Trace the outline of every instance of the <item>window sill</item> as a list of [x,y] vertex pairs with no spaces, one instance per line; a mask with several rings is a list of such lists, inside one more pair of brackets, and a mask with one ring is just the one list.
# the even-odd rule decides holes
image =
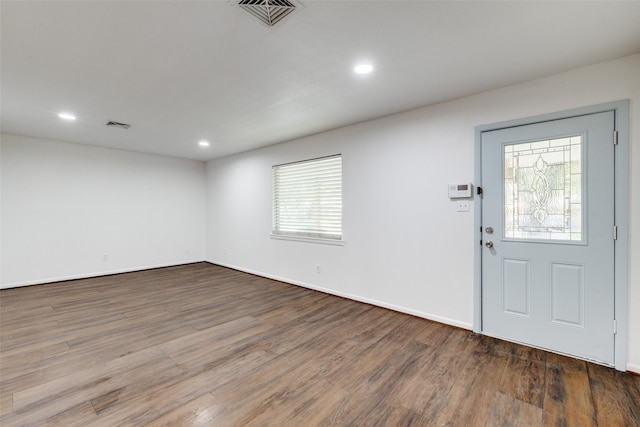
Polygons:
[[344,240],[330,239],[309,237],[297,236],[286,235],[274,234],[270,234],[271,239],[282,240],[296,241],[301,242],[313,243],[330,245],[337,246],[344,246]]

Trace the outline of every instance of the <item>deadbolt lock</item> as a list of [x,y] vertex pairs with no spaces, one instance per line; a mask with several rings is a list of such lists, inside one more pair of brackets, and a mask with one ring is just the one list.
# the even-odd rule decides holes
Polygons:
[[491,227],[486,227],[486,229],[485,230],[487,234],[492,234],[494,231],[495,230]]

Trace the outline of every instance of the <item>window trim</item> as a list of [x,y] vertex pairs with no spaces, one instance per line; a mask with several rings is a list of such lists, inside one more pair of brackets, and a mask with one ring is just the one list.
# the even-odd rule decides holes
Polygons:
[[299,236],[284,234],[274,234],[273,231],[270,235],[271,239],[279,240],[283,240],[303,242],[323,244],[337,246],[345,246],[344,236],[340,239],[335,239],[315,237],[311,237]]

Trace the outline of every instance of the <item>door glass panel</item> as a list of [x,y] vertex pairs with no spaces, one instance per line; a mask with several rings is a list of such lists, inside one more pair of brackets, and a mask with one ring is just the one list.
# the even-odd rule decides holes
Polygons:
[[546,240],[583,241],[582,206],[582,135],[554,139],[504,145],[503,151],[504,165],[504,238],[516,240]]

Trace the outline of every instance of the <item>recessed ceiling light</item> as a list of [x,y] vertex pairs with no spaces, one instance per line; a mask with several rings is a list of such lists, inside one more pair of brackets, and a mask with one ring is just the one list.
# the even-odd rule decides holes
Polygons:
[[373,67],[372,65],[367,63],[362,63],[364,64],[359,64],[354,67],[353,71],[357,74],[367,74],[372,72],[373,71]]
[[69,121],[73,121],[76,120],[76,116],[74,114],[67,112],[62,112],[58,114],[58,117],[61,119]]
[[199,146],[204,147],[209,147],[210,145],[210,143],[208,141],[202,140],[198,142]]

